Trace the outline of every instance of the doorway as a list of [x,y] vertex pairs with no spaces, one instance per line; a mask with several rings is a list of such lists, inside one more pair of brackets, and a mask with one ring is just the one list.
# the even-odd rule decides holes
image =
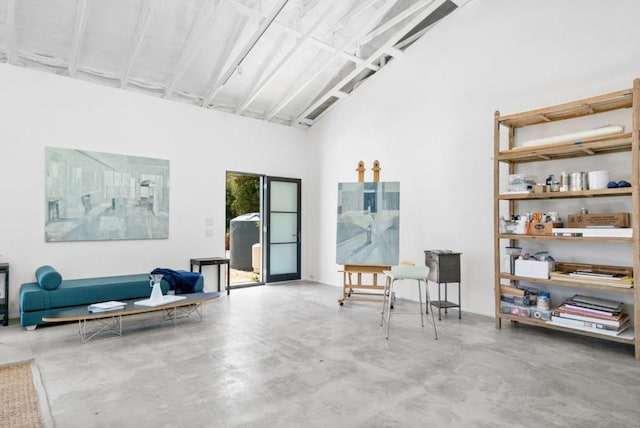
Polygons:
[[226,175],[226,226],[225,245],[227,257],[230,261],[230,287],[242,287],[282,281],[301,279],[301,179],[274,177],[228,171]]
[[263,177],[255,174],[232,172],[226,171],[226,226],[225,243],[226,257],[230,259],[230,288],[236,288],[263,284],[262,277],[262,262],[263,258],[262,247],[262,197]]

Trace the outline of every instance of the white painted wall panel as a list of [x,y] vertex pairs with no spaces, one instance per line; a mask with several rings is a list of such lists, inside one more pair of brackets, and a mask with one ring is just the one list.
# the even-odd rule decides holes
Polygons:
[[[33,281],[35,269],[42,264],[50,264],[60,271],[64,279],[147,272],[156,267],[189,269],[189,258],[224,255],[225,172],[229,170],[301,178],[303,187],[307,184],[307,172],[304,164],[306,145],[301,144],[304,131],[119,90],[0,63],[0,122],[2,149],[0,168],[0,193],[3,197],[0,212],[0,260],[11,263],[10,317],[18,317],[18,293],[20,284]],[[169,240],[157,240],[44,243],[45,204],[44,197],[44,149],[46,145],[158,158],[170,160],[171,199]],[[216,282],[216,268],[205,268],[205,284],[212,290]],[[206,237],[206,228],[212,229],[212,236]],[[207,219],[213,219],[213,227],[207,226]]]
[[462,251],[463,304],[465,310],[487,314],[493,314],[493,116],[496,109],[506,114],[627,88],[640,73],[640,27],[635,23],[640,13],[640,3],[631,0],[615,2],[568,0],[555,2],[492,0],[474,0],[435,27],[423,38],[336,108],[310,130],[319,170],[315,190],[318,215],[309,221],[315,225],[314,246],[306,255],[318,261],[317,270],[309,274],[319,281],[338,285],[342,282],[335,263],[335,225],[338,181],[355,181],[357,160],[365,160],[368,180],[372,178],[371,167],[374,159],[380,160],[382,181],[401,181],[401,214],[400,259],[424,263],[423,250],[447,248]]

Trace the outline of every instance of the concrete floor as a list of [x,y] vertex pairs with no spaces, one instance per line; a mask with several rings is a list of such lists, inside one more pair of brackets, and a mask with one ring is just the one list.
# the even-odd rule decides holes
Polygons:
[[[380,304],[348,302],[342,308],[336,303],[341,290],[330,286],[304,282],[239,289],[205,306],[203,322],[189,321],[178,326],[159,326],[156,314],[125,318],[123,336],[80,344],[76,324],[39,328],[32,332],[23,331],[16,322],[0,329],[0,363],[34,357],[49,401],[51,416],[56,427],[424,427],[640,427],[640,362],[634,361],[632,347],[528,326],[494,328],[493,318],[464,313],[461,321],[454,310],[438,324],[439,339],[435,341],[430,323],[421,330],[418,315],[397,315],[392,321],[390,341],[386,341],[380,325]],[[396,311],[415,309],[417,303],[397,301]]]

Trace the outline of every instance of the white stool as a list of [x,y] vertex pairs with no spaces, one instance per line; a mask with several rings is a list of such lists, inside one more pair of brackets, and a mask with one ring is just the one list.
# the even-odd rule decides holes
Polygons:
[[[427,283],[427,279],[429,272],[429,268],[425,266],[416,266],[403,265],[399,266],[392,266],[390,271],[382,271],[391,280],[385,282],[385,288],[383,294],[383,304],[381,316],[381,328],[385,320],[385,310],[388,314],[386,318],[387,323],[386,338],[388,340],[390,326],[393,290],[395,282],[399,280],[417,280],[418,284],[418,288],[421,322],[423,328],[424,326],[424,314],[422,300],[421,280],[425,282],[426,302],[427,307],[430,303],[429,293]],[[437,332],[434,315],[434,311],[431,311],[432,323],[434,328],[435,338],[437,341]]]

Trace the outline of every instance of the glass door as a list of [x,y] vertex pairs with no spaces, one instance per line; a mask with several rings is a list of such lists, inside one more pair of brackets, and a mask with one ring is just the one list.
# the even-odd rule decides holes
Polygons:
[[266,200],[267,204],[266,215],[266,250],[267,282],[274,282],[290,280],[296,280],[301,278],[301,242],[300,238],[301,226],[301,179],[266,177]]

